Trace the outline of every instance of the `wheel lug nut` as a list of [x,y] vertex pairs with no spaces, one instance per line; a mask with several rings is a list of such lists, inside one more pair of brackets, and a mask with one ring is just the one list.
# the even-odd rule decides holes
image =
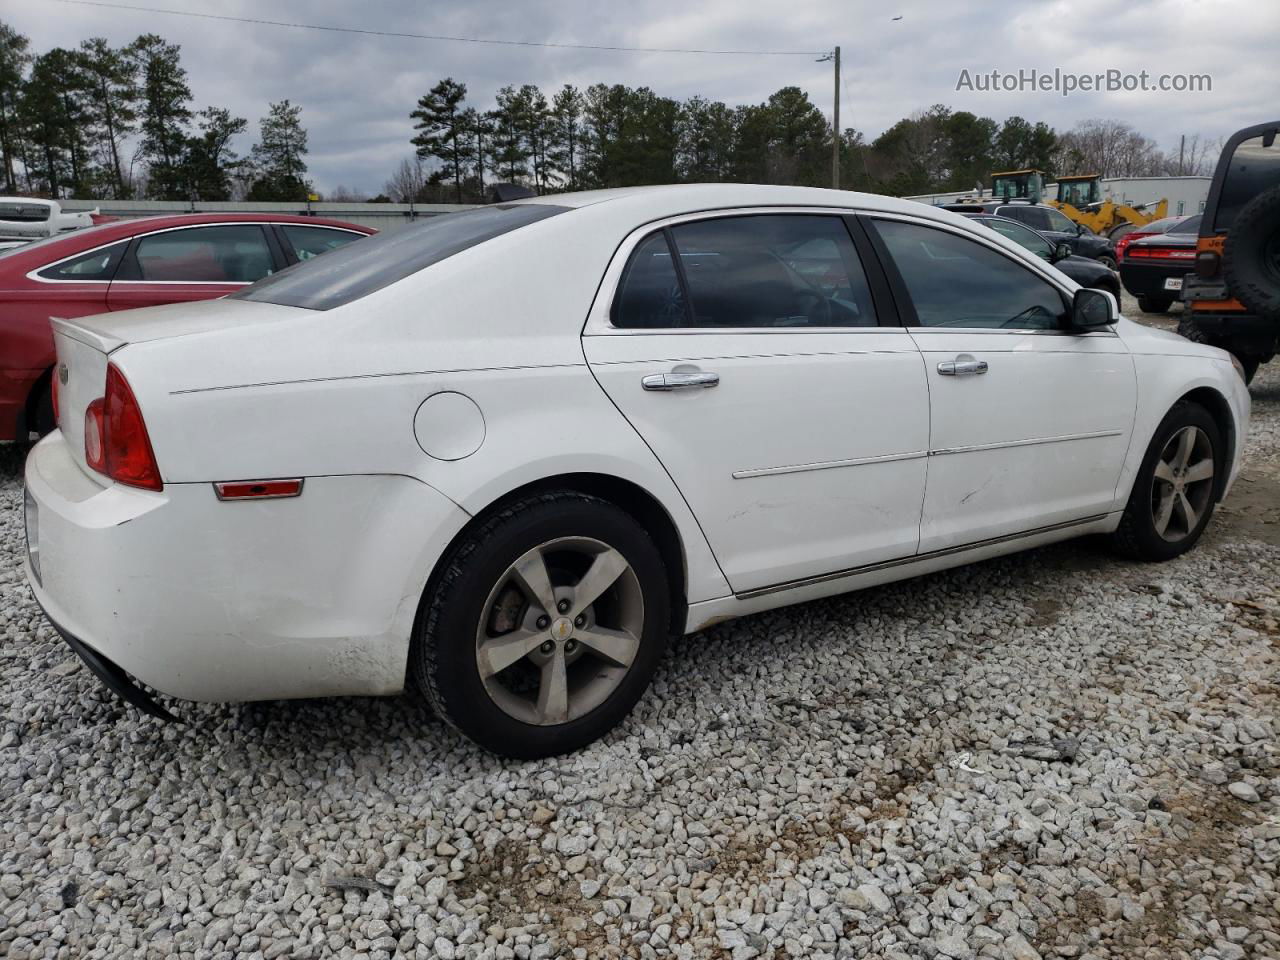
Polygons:
[[540,651],[544,654],[549,654],[553,652],[555,645],[553,641],[547,640],[540,645]]
[[569,654],[573,653],[576,649],[577,645],[577,640],[571,639],[566,642],[565,647],[565,652]]
[[586,620],[585,614],[579,614],[575,619],[574,623],[576,627],[580,628],[586,625]]
[[570,608],[570,602],[566,599],[562,599],[557,603],[557,608],[560,613],[566,613]]
[[537,618],[536,625],[539,630],[546,629],[550,624],[550,617],[544,615]]

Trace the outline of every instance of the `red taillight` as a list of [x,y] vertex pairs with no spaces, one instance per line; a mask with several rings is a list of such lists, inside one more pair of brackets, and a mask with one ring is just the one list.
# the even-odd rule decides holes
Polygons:
[[108,364],[105,396],[92,402],[86,410],[85,431],[85,452],[87,465],[121,483],[157,491],[164,488],[138,403],[126,379],[114,364]]
[[1137,259],[1138,258],[1181,260],[1194,260],[1196,252],[1190,249],[1153,246],[1136,246],[1126,250],[1126,256]]

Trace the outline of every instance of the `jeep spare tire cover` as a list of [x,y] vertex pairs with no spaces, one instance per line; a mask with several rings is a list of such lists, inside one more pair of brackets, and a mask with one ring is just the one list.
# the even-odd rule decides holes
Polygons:
[[1224,275],[1231,295],[1238,299],[1247,309],[1261,317],[1280,322],[1280,187],[1275,187],[1258,195],[1243,208],[1230,227],[1224,248]]

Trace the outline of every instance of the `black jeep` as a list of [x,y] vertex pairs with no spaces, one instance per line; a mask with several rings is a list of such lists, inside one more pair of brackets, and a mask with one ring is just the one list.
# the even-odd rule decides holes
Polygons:
[[1185,276],[1181,295],[1187,306],[1178,330],[1184,337],[1228,349],[1242,364],[1248,382],[1261,364],[1271,360],[1280,350],[1280,145],[1276,141],[1280,120],[1243,129],[1229,138],[1216,167],[1198,235],[1194,272]]

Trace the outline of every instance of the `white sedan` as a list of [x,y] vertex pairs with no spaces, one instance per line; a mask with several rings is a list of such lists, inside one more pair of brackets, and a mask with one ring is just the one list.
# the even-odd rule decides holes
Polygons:
[[280,272],[229,298],[55,323],[59,427],[27,459],[28,579],[51,622],[111,687],[148,712],[167,714],[136,682],[175,697],[209,701],[399,693],[412,684],[450,724],[491,750],[526,758],[573,750],[612,729],[641,697],[670,637],[723,620],[1087,534],[1109,534],[1127,555],[1164,561],[1193,547],[1239,469],[1250,398],[1229,354],[1121,319],[1109,293],[1085,289],[1008,240],[949,212],[886,197],[812,189],[743,185],[690,185],[559,195],[433,218]]

